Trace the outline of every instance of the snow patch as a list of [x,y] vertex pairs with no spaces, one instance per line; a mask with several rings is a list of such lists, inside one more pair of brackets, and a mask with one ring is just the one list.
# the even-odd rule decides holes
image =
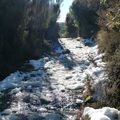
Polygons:
[[116,110],[118,109],[108,107],[104,107],[100,109],[95,109],[90,107],[86,107],[84,110],[83,115],[84,118],[87,114],[90,118],[90,120],[120,120],[120,111]]
[[20,83],[24,76],[21,75],[19,71],[16,72],[11,74],[2,81],[0,83],[0,91],[2,91],[8,89],[14,88],[17,87],[19,83]]
[[45,61],[44,59],[39,59],[41,60],[30,60],[29,63],[34,66],[35,69],[39,69],[44,67]]

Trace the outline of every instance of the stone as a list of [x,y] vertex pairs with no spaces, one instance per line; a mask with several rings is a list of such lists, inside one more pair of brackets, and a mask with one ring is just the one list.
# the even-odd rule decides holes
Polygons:
[[1,114],[2,115],[7,115],[11,114],[11,110],[9,109],[4,110]]
[[9,120],[28,120],[27,116],[23,114],[15,114],[11,115],[11,116]]
[[62,51],[62,54],[70,54],[70,50],[68,49],[66,49]]
[[45,108],[39,108],[38,111],[41,112],[46,112],[49,111]]
[[72,78],[74,76],[67,76],[65,79],[67,80]]
[[76,46],[76,48],[84,48],[81,46]]
[[46,99],[42,98],[40,100],[42,105],[45,104],[50,104],[52,102]]
[[65,92],[64,88],[63,90],[62,88],[61,92]]
[[49,61],[49,57],[45,57],[44,59],[47,63]]
[[82,89],[84,87],[79,84],[72,84],[67,86],[66,85],[67,89],[71,90],[75,90]]
[[62,115],[61,115],[57,113],[52,113],[48,114],[45,118],[45,120],[62,120]]

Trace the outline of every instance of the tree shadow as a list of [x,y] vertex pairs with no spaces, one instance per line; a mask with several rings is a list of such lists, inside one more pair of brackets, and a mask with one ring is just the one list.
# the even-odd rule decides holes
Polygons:
[[72,68],[76,66],[76,63],[73,57],[72,56],[72,55],[69,49],[66,49],[63,45],[63,43],[62,45],[58,39],[53,41],[52,41],[51,45],[53,49],[57,55],[57,60],[59,60],[59,61],[66,69],[70,70],[74,69]]
[[94,47],[96,45],[95,41],[91,38],[87,38],[89,39],[83,39],[82,42],[85,46],[92,47]]

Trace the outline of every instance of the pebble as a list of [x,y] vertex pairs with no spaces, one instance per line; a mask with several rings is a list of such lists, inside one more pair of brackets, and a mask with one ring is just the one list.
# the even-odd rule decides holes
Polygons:
[[72,78],[74,76],[67,76],[65,79],[67,80]]

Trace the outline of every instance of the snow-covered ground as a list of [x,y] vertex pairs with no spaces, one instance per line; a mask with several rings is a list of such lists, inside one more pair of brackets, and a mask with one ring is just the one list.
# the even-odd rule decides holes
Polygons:
[[51,56],[42,58],[38,60],[30,60],[30,64],[34,65],[34,69],[30,72],[24,72],[18,71],[13,73],[1,82],[0,83],[0,89],[1,93],[0,94],[4,94],[6,90],[11,97],[12,98],[6,102],[10,102],[9,106],[0,112],[0,120],[75,120],[76,115],[80,105],[83,101],[82,93],[85,89],[86,77],[90,75],[93,85],[98,87],[95,87],[96,91],[95,98],[98,99],[102,94],[101,86],[104,88],[106,77],[104,68],[106,63],[102,62],[102,58],[103,54],[98,54],[98,47],[93,41],[89,40],[82,40],[66,38],[60,39],[61,47],[67,51],[69,50],[71,52],[68,54],[64,54],[64,52],[59,46],[56,50],[56,56]]

